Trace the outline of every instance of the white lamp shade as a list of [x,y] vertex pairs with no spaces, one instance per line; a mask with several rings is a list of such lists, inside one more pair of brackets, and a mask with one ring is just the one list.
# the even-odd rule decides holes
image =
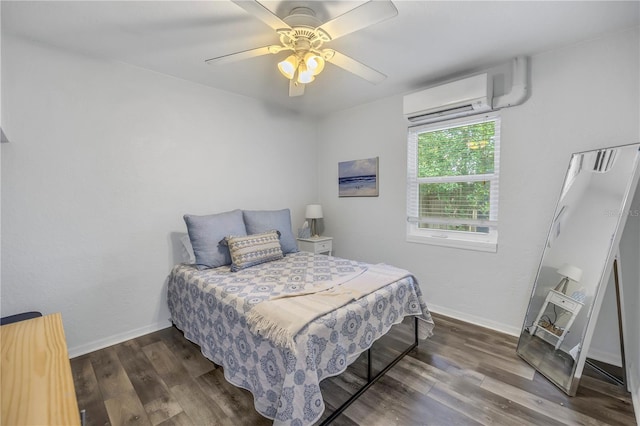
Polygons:
[[298,71],[298,76],[297,80],[299,83],[306,84],[311,82],[315,79],[314,74],[312,70],[308,69],[307,64],[303,62],[299,64]]
[[304,61],[308,70],[312,72],[313,75],[318,75],[323,70],[325,62],[323,58],[309,51],[304,57]]
[[558,274],[566,277],[573,281],[578,282],[581,280],[583,272],[581,269],[575,266],[565,263],[557,270]]
[[323,214],[321,205],[317,204],[311,204],[313,205],[308,205],[307,204],[305,217],[309,219],[312,219],[323,218]]
[[279,63],[278,64],[278,68],[281,73],[287,78],[291,80],[294,76],[299,63],[297,58],[295,55],[291,55]]

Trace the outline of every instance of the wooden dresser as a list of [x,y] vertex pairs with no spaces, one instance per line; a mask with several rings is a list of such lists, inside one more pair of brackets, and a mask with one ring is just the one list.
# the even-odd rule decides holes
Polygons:
[[57,313],[37,318],[6,325],[0,327],[0,342],[1,348],[0,373],[1,425],[80,425],[80,417],[62,322],[61,314]]

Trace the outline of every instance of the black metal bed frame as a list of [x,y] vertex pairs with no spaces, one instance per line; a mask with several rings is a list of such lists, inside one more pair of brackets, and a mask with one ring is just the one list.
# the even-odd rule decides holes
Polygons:
[[324,426],[329,424],[333,421],[367,390],[372,386],[385,374],[412,350],[418,346],[418,317],[414,317],[414,342],[404,351],[390,362],[387,366],[374,376],[372,378],[372,370],[371,347],[367,350],[367,382],[359,389],[355,393],[320,424],[320,426]]

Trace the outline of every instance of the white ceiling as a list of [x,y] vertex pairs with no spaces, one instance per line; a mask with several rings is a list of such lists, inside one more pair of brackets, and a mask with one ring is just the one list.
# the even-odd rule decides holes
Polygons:
[[[495,66],[522,54],[527,56],[638,25],[640,21],[640,2],[586,1],[485,2],[481,1],[395,1],[399,14],[394,18],[345,36],[326,45],[358,60],[389,76],[384,82],[374,85],[330,64],[318,78],[306,87],[305,96],[298,98],[288,98],[288,82],[275,68],[279,56],[269,55],[229,64],[207,65],[203,60],[221,55],[277,43],[279,38],[271,28],[229,1],[76,1],[12,2],[2,1],[2,34],[20,36],[36,42],[130,64],[190,81],[263,100],[268,105],[277,105],[315,115],[418,89],[453,75]],[[363,1],[264,1],[266,7],[283,17],[295,6],[305,5],[315,10],[322,22],[358,6]]]

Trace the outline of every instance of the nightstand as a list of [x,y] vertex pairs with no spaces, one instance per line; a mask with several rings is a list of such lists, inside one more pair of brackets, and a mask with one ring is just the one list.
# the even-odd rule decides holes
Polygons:
[[[542,331],[540,337],[552,344],[555,338],[555,350],[559,349],[560,346],[582,307],[582,303],[562,293],[555,290],[550,290],[542,307],[534,323],[530,329],[530,334],[535,335]],[[544,316],[552,315],[557,316],[556,321],[558,320],[562,312],[570,313],[570,316],[563,328],[553,330],[543,326],[540,319]],[[555,307],[560,309],[554,313]]]
[[332,254],[332,242],[333,238],[329,237],[319,236],[321,237],[299,238],[297,239],[300,250],[309,252],[317,254],[326,253],[331,256]]

